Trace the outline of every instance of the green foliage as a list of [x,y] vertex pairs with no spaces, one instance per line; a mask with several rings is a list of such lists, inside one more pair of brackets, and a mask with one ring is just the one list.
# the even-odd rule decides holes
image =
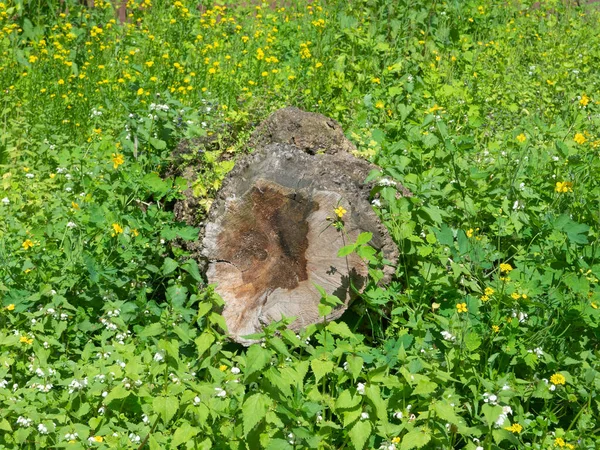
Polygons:
[[[93,10],[76,1],[3,0],[0,5],[0,355],[0,448],[364,449],[466,448],[597,449],[600,381],[598,351],[600,316],[599,262],[600,119],[598,10],[568,2],[405,2],[381,0],[297,2],[273,10],[266,6],[198,7],[198,2],[129,1],[129,23],[118,25],[111,2],[96,0]],[[356,252],[369,266],[369,280],[342,320],[326,320],[340,300],[319,287],[322,322],[296,333],[286,329],[292,318],[267,326],[248,349],[228,343],[221,309],[224,303],[180,244],[198,239],[198,229],[174,220],[172,205],[189,188],[198,198],[202,217],[254,126],[274,109],[291,104],[338,119],[357,147],[357,154],[382,168],[371,173],[373,204],[400,249],[399,261],[386,261],[371,247],[373,236],[365,232],[338,253],[341,258]],[[381,286],[384,265],[396,270],[391,284]],[[178,173],[178,165],[193,165],[195,173]]]

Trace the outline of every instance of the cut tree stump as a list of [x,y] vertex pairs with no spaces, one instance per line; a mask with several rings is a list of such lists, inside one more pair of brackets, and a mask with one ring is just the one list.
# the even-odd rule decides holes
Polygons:
[[[223,312],[230,336],[237,342],[248,345],[254,341],[243,336],[260,332],[265,325],[285,317],[297,317],[289,327],[294,330],[319,322],[318,306],[321,298],[315,283],[344,303],[334,310],[327,319],[338,319],[358,292],[365,288],[368,266],[354,253],[342,258],[337,256],[339,249],[355,241],[361,232],[371,232],[373,236],[370,245],[382,251],[386,259],[396,262],[398,250],[372,208],[369,197],[371,186],[364,182],[370,171],[376,167],[349,154],[354,147],[345,137],[338,123],[319,114],[308,113],[295,108],[286,108],[275,113],[258,127],[250,142],[256,150],[253,154],[242,157],[227,176],[211,208],[203,229],[202,254],[207,260],[206,277],[226,303]],[[334,209],[341,206],[348,212],[343,216],[344,230],[339,232],[333,225]],[[389,279],[394,269],[388,266],[385,271],[384,281]]]

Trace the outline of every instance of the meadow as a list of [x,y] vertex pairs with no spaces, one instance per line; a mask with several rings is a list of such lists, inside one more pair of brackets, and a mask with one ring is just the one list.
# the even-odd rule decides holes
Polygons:
[[[0,449],[176,449],[506,449],[597,449],[600,445],[600,245],[600,9],[567,1],[337,0],[225,6],[221,1],[128,0],[128,22],[120,24],[110,1],[97,0],[91,9],[76,1],[0,0]],[[287,319],[266,328],[258,343],[246,349],[227,341],[219,298],[180,243],[197,239],[199,229],[176,221],[171,207],[188,185],[182,177],[168,176],[177,144],[186,139],[199,144],[183,158],[203,168],[193,187],[203,215],[256,125],[275,110],[292,105],[337,119],[362,156],[381,167],[373,204],[401,251],[392,283],[380,287],[381,259],[370,258],[371,278],[363,294],[339,320],[311,326],[297,334],[285,329]],[[400,181],[414,196],[398,196],[390,180]]]

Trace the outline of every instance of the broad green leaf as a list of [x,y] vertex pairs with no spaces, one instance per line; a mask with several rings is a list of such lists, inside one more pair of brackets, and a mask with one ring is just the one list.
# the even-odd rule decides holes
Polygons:
[[156,322],[156,323],[149,324],[151,325],[145,327],[138,335],[138,336],[142,338],[156,336],[160,335],[164,333],[164,329],[162,325],[160,323]]
[[364,365],[364,361],[362,357],[354,355],[346,355],[347,369],[350,374],[355,381],[360,374],[362,370]]
[[346,323],[333,321],[327,325],[327,330],[331,332],[331,334],[350,339],[355,339],[354,335]]
[[255,393],[244,401],[242,408],[243,430],[245,436],[247,436],[250,432],[265,416],[271,401],[268,397],[261,393]]
[[338,257],[343,257],[348,255],[354,252],[356,247],[355,246],[354,244],[350,244],[352,245],[347,245],[341,248],[340,249],[337,254]]
[[499,417],[502,412],[502,407],[495,405],[491,405],[486,403],[482,407],[482,412],[488,425],[492,426]]
[[178,265],[176,261],[171,258],[166,257],[163,263],[162,269],[162,273],[163,275],[167,275],[171,273],[177,269]]
[[106,397],[103,402],[107,404],[109,403],[113,400],[118,399],[122,399],[126,397],[130,394],[130,391],[125,388],[123,384],[117,384],[110,392]]
[[250,346],[246,354],[246,364],[245,377],[246,379],[251,375],[256,372],[261,370],[270,362],[271,358],[271,352],[263,348],[259,345],[254,345]]
[[372,429],[371,423],[367,420],[358,420],[350,430],[348,433],[348,435],[355,449],[360,450],[364,448],[365,444],[371,433]]
[[334,367],[334,363],[331,361],[325,361],[317,359],[313,359],[310,364],[312,369],[315,376],[315,381],[317,382],[324,376],[328,373],[332,371]]
[[289,442],[284,439],[281,439],[277,438],[275,439],[271,439],[265,448],[267,450],[290,450],[294,448]]
[[173,434],[171,444],[174,448],[178,446],[189,441],[200,432],[200,428],[192,427],[189,423],[185,423],[177,428]]
[[348,389],[341,392],[338,396],[335,402],[335,410],[337,414],[341,413],[341,410],[353,410],[359,407],[362,401],[363,397],[359,393],[354,394]]
[[363,245],[369,242],[373,238],[373,234],[370,232],[363,232],[361,233],[360,233],[356,241],[356,245]]
[[195,339],[197,354],[201,357],[205,352],[212,344],[216,340],[213,334],[205,330],[199,337]]
[[430,381],[426,379],[420,379],[418,382],[416,387],[413,392],[413,395],[420,395],[427,396],[431,393],[436,390],[437,386],[437,383]]
[[400,446],[400,450],[409,450],[415,448],[421,448],[425,446],[431,439],[431,435],[428,430],[424,427],[419,427],[412,430],[406,434],[403,438]]
[[187,272],[194,280],[198,282],[202,282],[203,280],[200,274],[197,262],[194,259],[190,259],[181,265],[181,268]]
[[179,402],[177,398],[173,396],[162,396],[154,398],[152,403],[154,412],[160,415],[162,419],[164,424],[167,425],[171,420],[177,412],[179,407]]

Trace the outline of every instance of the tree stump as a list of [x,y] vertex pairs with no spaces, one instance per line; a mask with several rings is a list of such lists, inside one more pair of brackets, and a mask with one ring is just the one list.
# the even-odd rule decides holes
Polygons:
[[[250,142],[256,150],[253,154],[242,157],[227,176],[204,224],[201,255],[207,260],[206,277],[225,302],[223,313],[231,339],[248,346],[252,341],[243,336],[260,332],[264,325],[285,317],[297,317],[289,328],[296,330],[319,321],[318,307],[321,298],[315,283],[342,300],[343,304],[333,310],[328,319],[338,318],[365,284],[368,273],[368,266],[354,253],[342,258],[337,257],[339,249],[355,241],[361,231],[373,233],[372,246],[383,251],[385,258],[392,261],[397,259],[397,249],[372,208],[369,197],[371,186],[363,182],[374,166],[348,153],[356,147],[345,137],[338,123],[319,114],[307,113],[295,108],[286,108],[275,113],[258,127]],[[344,230],[340,231],[333,226],[334,209],[341,206],[348,212],[343,216]],[[385,268],[386,279],[393,273],[393,268]]]

